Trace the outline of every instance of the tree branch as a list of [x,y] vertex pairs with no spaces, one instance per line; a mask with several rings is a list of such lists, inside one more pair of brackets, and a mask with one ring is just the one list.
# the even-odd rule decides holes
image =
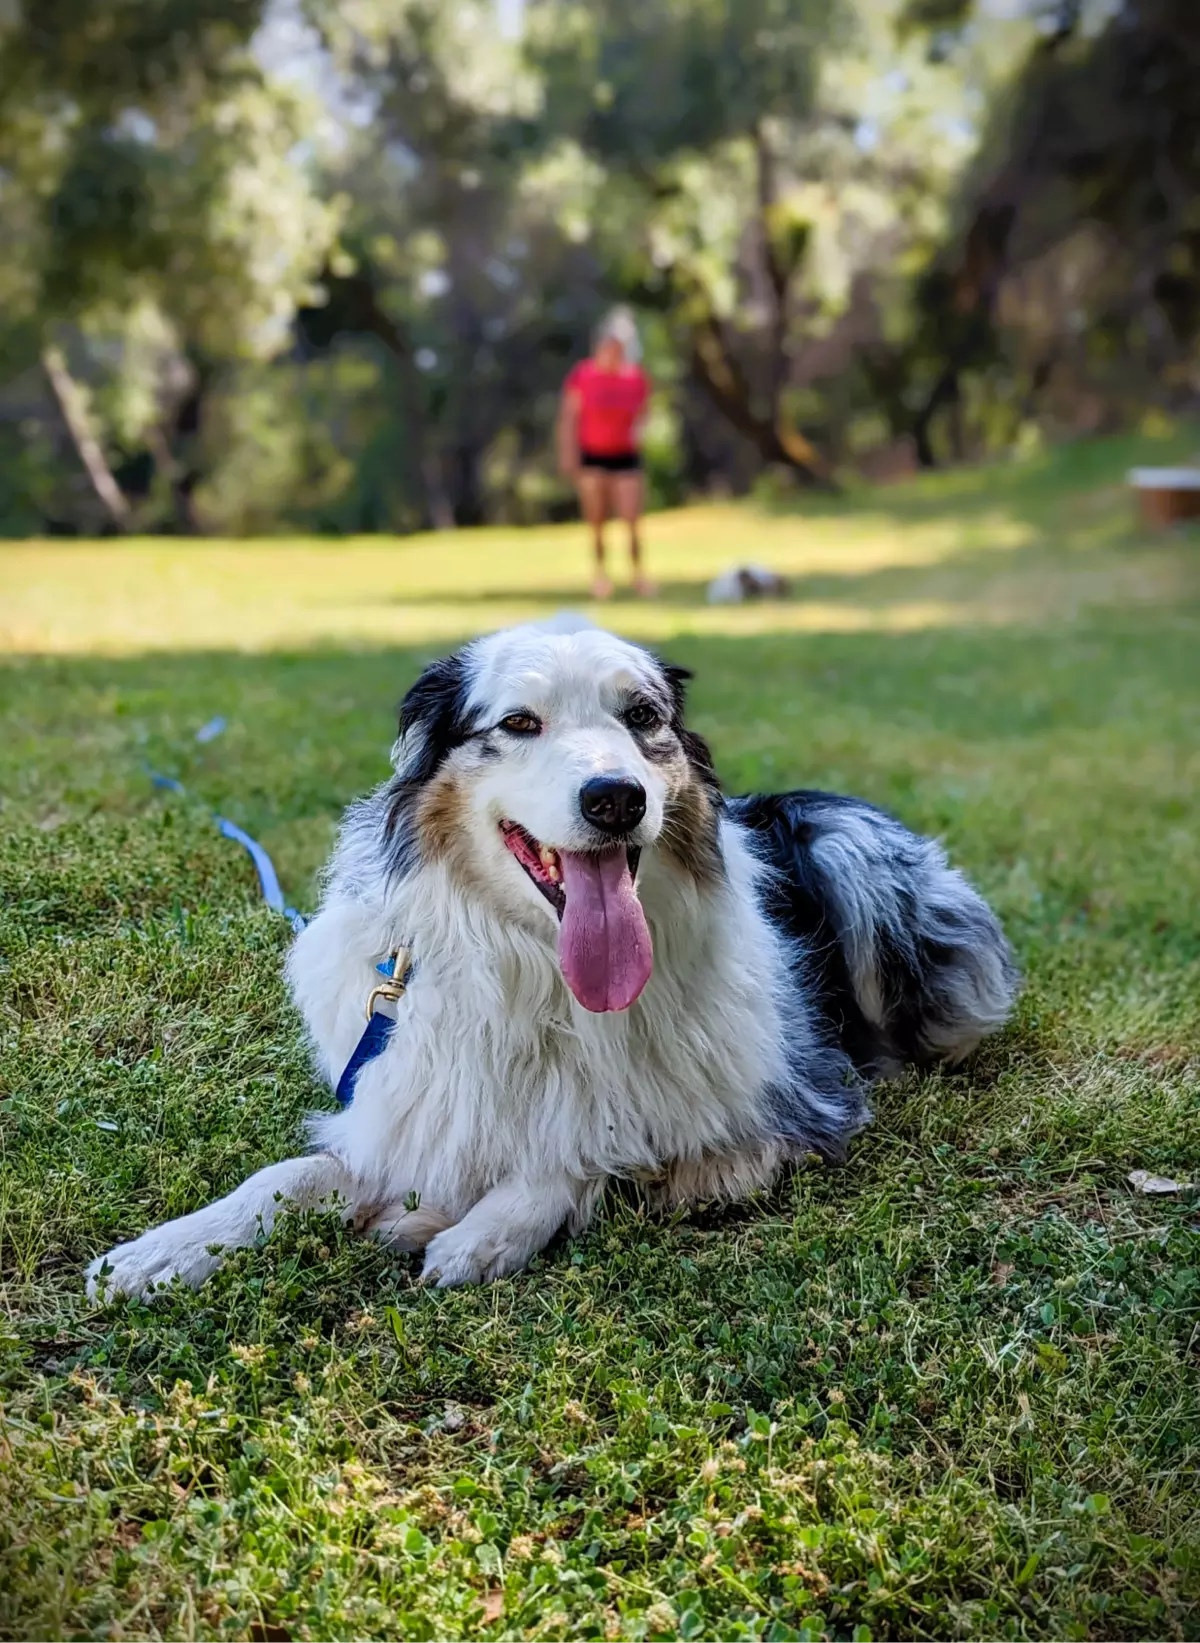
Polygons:
[[99,442],[91,427],[84,398],[69,371],[62,350],[50,343],[42,350],[42,363],[69,434],[96,495],[116,529],[121,532],[128,527],[130,512],[129,503],[120,489],[107,462]]
[[736,429],[752,441],[765,461],[784,464],[796,470],[810,483],[828,489],[833,488],[833,481],[824,458],[804,435],[787,425],[777,410],[772,418],[763,418],[754,411],[748,385],[739,366],[730,354],[719,318],[710,312],[692,324],[693,358],[699,377],[717,406]]

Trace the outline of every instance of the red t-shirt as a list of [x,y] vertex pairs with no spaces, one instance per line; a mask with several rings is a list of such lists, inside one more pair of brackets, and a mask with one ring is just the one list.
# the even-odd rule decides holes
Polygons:
[[578,431],[581,452],[605,456],[632,454],[636,450],[634,426],[645,407],[649,393],[649,380],[637,365],[628,365],[615,372],[601,370],[590,358],[576,365],[567,376],[565,390],[578,396],[580,403]]

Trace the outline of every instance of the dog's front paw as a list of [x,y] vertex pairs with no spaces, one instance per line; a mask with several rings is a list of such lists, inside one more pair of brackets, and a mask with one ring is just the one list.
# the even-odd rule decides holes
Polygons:
[[119,1295],[135,1298],[148,1296],[158,1286],[178,1277],[191,1287],[196,1288],[220,1265],[221,1257],[210,1253],[202,1235],[182,1227],[181,1223],[169,1223],[126,1243],[120,1244],[91,1263],[86,1270],[87,1296],[94,1301],[112,1300]]
[[494,1281],[522,1269],[533,1253],[524,1242],[513,1242],[495,1229],[485,1231],[462,1222],[440,1233],[429,1242],[422,1271],[423,1281],[435,1283],[441,1288]]

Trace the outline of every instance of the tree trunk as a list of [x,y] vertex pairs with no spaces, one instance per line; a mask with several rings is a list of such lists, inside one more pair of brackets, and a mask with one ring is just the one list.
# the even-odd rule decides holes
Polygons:
[[692,325],[693,358],[696,372],[715,404],[737,430],[751,440],[765,462],[789,466],[808,483],[828,490],[836,488],[824,458],[803,434],[788,425],[776,406],[772,417],[761,416],[754,407],[748,383],[727,344],[720,318],[711,313]]
[[[928,432],[932,416],[941,405],[958,400],[961,375],[984,355],[993,332],[996,304],[1002,283],[1008,273],[1021,202],[1028,192],[1030,176],[1044,170],[1046,153],[1056,153],[1051,130],[1051,112],[1062,107],[1063,87],[1054,78],[1062,48],[1072,41],[1082,18],[1081,0],[1059,0],[1050,33],[1037,44],[1022,74],[1027,90],[1018,136],[987,187],[974,201],[954,262],[942,262],[948,281],[944,294],[949,310],[941,372],[926,402],[914,420],[913,431],[922,467],[935,466]],[[1063,176],[1061,157],[1056,163]]]
[[85,403],[79,388],[70,374],[63,353],[57,346],[49,344],[42,351],[42,363],[69,434],[97,497],[116,530],[123,531],[128,527],[130,513],[129,504],[116,481],[90,424]]
[[177,532],[182,535],[197,535],[202,532],[194,505],[193,494],[199,475],[185,467],[174,455],[166,429],[159,424],[148,429],[146,439],[156,467],[167,481],[171,499],[173,523]]
[[455,529],[455,518],[454,509],[444,482],[442,459],[436,454],[428,451],[422,459],[421,472],[429,507],[429,521],[435,531],[446,531]]
[[187,391],[175,406],[169,418],[165,418],[161,431],[164,467],[170,488],[175,525],[180,534],[197,535],[203,533],[203,523],[196,511],[195,492],[203,477],[200,437],[205,403],[216,378],[216,368],[205,356],[190,357],[191,381]]
[[302,309],[298,316],[302,330],[314,346],[327,349],[340,331],[374,335],[386,349],[394,362],[398,409],[410,441],[409,468],[425,524],[437,529],[445,528],[445,488],[440,479],[440,465],[430,439],[426,416],[421,403],[422,389],[409,339],[379,302],[369,273],[336,275],[327,269],[321,279],[329,295],[324,307]]
[[957,403],[959,397],[958,368],[956,362],[951,362],[943,370],[923,405],[914,418],[912,430],[919,464],[923,469],[933,469],[937,464],[930,437],[932,419],[943,406]]
[[771,317],[768,329],[768,367],[767,395],[773,421],[777,427],[783,425],[782,402],[787,383],[789,362],[787,351],[787,301],[790,273],[777,251],[771,217],[777,198],[775,159],[760,122],[755,128],[753,138],[755,153],[760,249],[764,279],[771,303]]
[[[736,429],[751,440],[765,462],[788,466],[808,484],[835,490],[828,462],[806,437],[789,423],[783,404],[790,369],[787,351],[788,308],[787,301],[792,271],[779,252],[770,218],[777,199],[775,159],[761,123],[752,132],[756,177],[757,229],[763,283],[770,309],[767,344],[768,358],[763,410],[731,348],[723,323],[710,307],[692,326],[693,367],[714,403]],[[693,304],[701,297],[698,290],[688,291]]]

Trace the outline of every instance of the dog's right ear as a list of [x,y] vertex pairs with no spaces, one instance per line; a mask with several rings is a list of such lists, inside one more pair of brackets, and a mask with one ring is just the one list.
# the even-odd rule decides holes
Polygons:
[[467,670],[464,652],[460,652],[428,666],[405,695],[399,709],[399,737],[397,752],[408,781],[422,782],[432,776],[450,751],[463,743],[470,729],[466,703]]

